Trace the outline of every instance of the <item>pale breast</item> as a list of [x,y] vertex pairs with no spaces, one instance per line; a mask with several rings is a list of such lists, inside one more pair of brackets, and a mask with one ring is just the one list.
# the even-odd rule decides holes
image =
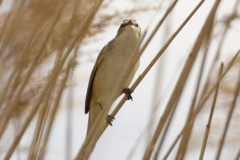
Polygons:
[[[120,46],[122,45],[114,45],[117,46],[113,48],[112,47],[110,51],[106,51],[107,54],[104,55],[104,59],[103,60],[99,66],[96,73],[93,85],[93,95],[92,95],[96,101],[105,101],[110,96],[112,96],[114,88],[116,88],[120,83],[127,70],[127,65],[133,61],[130,57],[134,57],[135,56],[130,54],[134,54],[134,51],[136,46],[133,45],[130,47],[123,48],[127,45]],[[139,64],[137,63],[131,70],[124,83],[120,85],[121,90],[118,90],[118,91],[114,97],[118,97],[124,88],[128,87],[137,69]]]

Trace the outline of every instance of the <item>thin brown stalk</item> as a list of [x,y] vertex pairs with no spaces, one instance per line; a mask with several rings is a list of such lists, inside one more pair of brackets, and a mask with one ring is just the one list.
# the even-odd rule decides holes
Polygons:
[[[39,106],[43,100],[44,99],[44,95],[42,93],[42,97],[41,95],[38,100],[35,105],[34,105],[32,110],[31,110],[24,123],[20,131],[14,140],[14,141],[10,147],[7,152],[7,154],[6,154],[4,159],[10,159],[10,158],[19,142],[21,139],[29,124],[37,111],[39,107]],[[47,92],[48,89],[47,88],[45,92]]]
[[[177,107],[179,102],[180,96],[179,97],[179,98],[176,103],[173,109],[167,122],[166,121],[166,125],[162,135],[158,146],[157,147],[158,151],[155,157],[154,156],[154,160],[157,160],[159,153],[160,155],[161,148],[164,142],[166,136],[169,130],[168,130],[170,126],[175,113]],[[180,94],[182,94],[181,92]]]
[[[149,144],[145,152],[143,159],[150,159],[153,150],[157,141],[167,120],[169,116],[183,89],[183,87],[186,81],[192,67],[192,66],[194,63],[200,47],[204,36],[203,34],[199,34],[197,41],[194,46],[193,49],[193,50],[189,56],[182,71],[175,87],[166,107],[164,112],[162,116],[159,120],[158,124],[151,141],[150,146]],[[204,27],[202,30],[202,31],[207,29],[205,24]]]
[[231,105],[231,107],[228,114],[227,120],[225,124],[223,133],[219,143],[217,154],[215,159],[218,160],[220,157],[222,149],[225,139],[227,132],[230,122],[233,112],[235,108],[238,95],[240,87],[240,69],[239,71],[239,76],[238,80],[236,84],[236,88],[233,101]]
[[[37,130],[34,136],[34,138],[32,142],[31,149],[31,153],[30,151],[28,159],[36,159],[37,153],[43,153],[39,151],[38,152],[40,142],[39,135],[40,137],[40,133],[42,133],[45,123],[42,122],[46,119],[46,114],[49,108],[48,108],[46,104],[42,110],[43,114],[41,114],[39,118],[39,123],[41,123],[36,126],[38,126],[36,130]],[[55,61],[55,65],[59,62],[62,56],[63,51],[66,44],[66,39],[64,39],[61,46],[62,46],[62,48],[57,56]],[[67,26],[65,30],[66,37],[67,36],[68,36],[67,34],[70,29],[71,25],[72,27],[72,20]],[[46,133],[48,133],[48,134],[45,139],[49,139],[48,138],[50,131],[51,128],[48,127],[47,129],[48,129]],[[50,92],[51,94],[52,89],[50,89],[49,94],[47,97],[50,97]],[[75,9],[76,8],[80,5],[75,5]],[[75,3],[80,3],[76,1],[75,1]],[[76,12],[73,12],[72,16],[73,18],[73,14]],[[74,55],[76,56],[76,51]],[[41,148],[45,148],[45,146],[43,145],[44,147]],[[51,85],[51,86],[52,87],[54,84]],[[47,142],[46,140],[43,142]],[[47,144],[45,143],[44,143],[45,145]],[[51,126],[53,125],[48,125]]]
[[175,0],[168,8],[164,15],[158,23],[149,37],[141,48],[139,52],[139,55],[141,55],[144,51],[148,45],[150,41],[151,41],[153,37],[156,33],[162,24],[170,13],[175,6],[178,1],[179,0]]
[[[74,94],[72,86],[69,90],[68,95],[67,105],[68,104],[66,107],[67,109],[66,117],[67,115],[66,124],[66,148],[65,146],[66,154],[66,160],[72,159],[71,153],[72,147],[72,130],[73,122],[72,124],[73,120],[73,92]],[[72,68],[69,75],[70,75],[69,80],[71,82],[73,75],[73,68]],[[79,47],[78,45],[77,47],[76,45],[74,53],[76,57],[78,52]],[[75,60],[74,62],[73,60],[72,65],[74,65]]]
[[[217,86],[217,85],[226,74],[232,66],[238,56],[240,52],[240,49],[234,56],[229,63],[220,78],[218,78],[214,85],[212,87],[206,95],[205,93],[205,95],[198,104],[195,110],[194,111],[193,115],[192,120],[195,119],[195,118],[198,114],[204,105],[206,101],[210,96],[214,90]],[[172,150],[175,145],[183,133],[186,127],[185,128],[185,125],[179,134],[175,139],[173,143],[169,149],[167,153],[164,157],[165,158],[167,158],[169,154]]]
[[[240,2],[239,0],[236,0],[236,5],[235,3],[233,11],[231,15],[229,15],[227,19],[230,19],[226,21],[224,29],[220,40],[218,45],[217,50],[215,54],[215,56],[208,73],[207,79],[202,91],[201,98],[199,99],[202,99],[203,98],[205,93],[206,93],[207,89],[208,88],[212,73],[214,70],[214,68],[221,54],[221,52],[224,42],[226,36],[229,30],[230,26],[230,24],[234,19],[230,18],[232,17],[236,14],[239,2]],[[210,45],[211,47],[211,44]]]
[[[24,0],[18,0],[20,1],[16,1],[13,5],[10,12],[12,11],[11,15],[7,21],[12,21],[13,23],[12,22],[11,26],[7,26],[8,23],[8,22],[5,24],[6,26],[3,26],[3,28],[1,37],[0,41],[1,40],[2,45],[0,48],[0,54],[3,53],[4,48],[3,46],[6,46],[7,42],[11,36],[12,35],[16,32],[16,28],[18,27],[20,20],[17,15],[20,14],[21,10],[24,9],[24,2],[25,4]],[[5,37],[4,35],[5,33]]]
[[[160,141],[157,150],[156,148],[156,153],[157,153],[153,159],[158,158],[159,153],[160,155],[161,146],[164,142],[165,139],[164,134],[168,135],[167,134],[168,129],[167,131],[166,129],[170,126],[171,122],[171,118],[174,117],[174,112],[176,107],[174,107],[174,109],[172,113],[171,114],[170,120],[168,120],[167,125],[165,128],[163,136],[161,136],[161,140]],[[148,128],[143,130],[148,130],[150,124],[151,126],[154,122],[154,116],[155,118],[154,114],[156,113],[157,108],[161,102],[161,95],[160,97],[156,102],[155,106],[153,107],[153,111],[149,121],[147,124],[149,124],[145,127]],[[134,153],[135,148],[138,146],[139,146],[141,135],[139,135],[129,154],[127,159],[130,160]],[[171,83],[169,80],[167,87],[164,88],[168,89],[169,88],[168,86],[173,83]],[[165,93],[165,91],[162,92]],[[172,79],[174,78],[169,78]],[[166,52],[165,53],[166,55]]]
[[227,66],[220,79],[218,79],[216,83],[214,85],[209,91],[200,101],[194,111],[193,114],[192,120],[195,119],[195,118],[198,114],[209,97],[212,93],[216,87],[217,85],[226,74],[232,66],[234,62],[238,56],[240,52],[240,49],[231,60]]
[[[66,160],[72,159],[71,151],[72,149],[72,124],[72,116],[73,96],[73,91],[72,87],[71,87],[68,94],[68,101],[67,110],[66,117],[67,115],[66,130],[66,148],[65,146],[66,154]],[[71,21],[68,30],[72,30],[73,26],[73,22],[76,21],[76,17],[75,16],[80,7],[80,2],[82,1],[75,0],[75,4],[73,12],[71,17]],[[74,53],[75,57],[77,56],[77,52],[79,48],[79,45],[77,45],[76,44]],[[71,69],[70,74],[69,81],[73,80],[72,79],[73,73],[73,69]],[[74,64],[74,61],[73,62]]]
[[217,49],[217,53],[215,58],[218,59],[220,55],[222,49],[224,45],[223,46],[225,38],[228,32],[230,27],[232,26],[230,26],[231,22],[235,19],[233,18],[231,18],[235,16],[238,10],[238,6],[240,2],[239,0],[236,0],[235,5],[234,3],[234,8],[232,12],[226,19],[227,19],[225,23],[225,25],[222,36]]
[[[36,28],[33,29],[33,31],[30,36],[29,41],[25,44],[27,44],[24,48],[22,53],[21,54],[19,61],[17,61],[16,65],[15,65],[13,70],[6,83],[3,87],[2,92],[1,90],[0,103],[0,109],[2,105],[4,101],[4,100],[9,93],[13,94],[14,95],[16,88],[15,90],[15,86],[14,88],[13,86],[11,91],[8,91],[10,87],[14,82],[12,82],[14,78],[21,74],[22,72],[22,70],[21,70],[23,67],[25,59],[29,53],[30,46],[32,45],[34,38],[36,35],[37,31],[40,27],[45,18],[46,14],[39,22],[37,26],[36,24]],[[15,80],[16,82],[16,79]]]
[[[160,107],[159,106],[160,101],[162,101],[162,96],[160,96],[160,91],[163,86],[161,85],[163,81],[163,78],[161,78],[165,75],[163,74],[164,68],[166,65],[166,57],[162,57],[158,63],[156,74],[154,89],[152,99],[151,109],[151,113],[149,115],[150,118],[147,123],[147,135],[150,135],[150,133],[153,129],[154,125],[153,126],[156,117],[157,111]],[[164,133],[158,145],[158,147],[156,147],[156,154],[154,158],[154,160],[157,160],[158,156],[159,155],[160,155],[162,145],[163,145],[165,137],[168,131],[168,127],[170,126],[171,122],[171,118],[173,117],[175,109],[171,114],[171,117],[169,121],[168,119],[168,124],[165,128]],[[171,23],[171,19],[168,19],[164,28],[164,33],[161,39],[164,43],[165,39],[165,37],[169,37],[171,35],[170,33]],[[167,54],[167,51],[164,53]],[[165,90],[167,88],[166,86]]]
[[[66,74],[61,86],[60,85],[60,90],[55,101],[55,103],[51,112],[49,116],[48,124],[46,129],[45,134],[43,139],[42,144],[40,148],[37,152],[38,153],[39,153],[38,159],[40,159],[40,160],[44,158],[44,156],[46,149],[47,144],[52,127],[53,122],[58,109],[61,96],[63,92],[63,90],[66,84],[67,78],[69,78],[70,71],[72,68],[72,67],[77,55],[77,49],[78,47],[76,46],[73,58],[69,61],[68,66],[66,70]],[[57,58],[55,58],[58,60],[61,60]]]
[[[67,58],[70,54],[72,49],[78,40],[79,44],[82,40],[85,34],[85,32],[82,32],[87,28],[88,28],[96,12],[95,7],[94,8],[86,18],[80,26],[72,40],[69,44],[69,46],[65,54],[61,60],[54,68],[51,75],[50,76],[47,83],[44,87],[34,105],[33,108],[28,116],[25,121],[22,128],[19,133],[17,137],[14,141],[5,157],[7,157],[4,159],[9,159],[13,152],[15,148],[19,142],[25,131],[30,122],[37,110],[39,105],[41,104],[42,100],[50,86],[57,78],[57,76],[65,62]],[[102,1],[96,4],[100,6],[99,3],[101,4]],[[96,8],[98,9],[100,7]]]
[[[70,88],[68,94],[68,98],[67,103],[68,105],[66,107],[67,110],[66,115],[67,116],[66,119],[66,130],[65,149],[66,153],[65,158],[67,160],[72,159],[72,153],[71,155],[72,147],[72,143],[74,139],[73,137],[72,139],[73,125],[74,124],[73,117],[73,97],[74,92],[73,88]],[[73,72],[73,70],[71,70],[70,73],[70,81],[72,80]]]
[[[72,12],[71,19],[69,23],[65,28],[64,31],[63,30],[65,36],[68,37],[70,33],[68,32],[72,30],[74,21],[74,14],[76,14],[76,11],[79,9],[80,5],[79,3],[82,1],[75,0],[74,5],[74,11]],[[63,40],[61,46],[60,44],[61,48],[61,53],[60,51],[58,55],[57,53],[57,57],[55,61],[55,66],[57,63],[58,62],[59,62],[62,57],[64,49],[66,46],[67,41],[68,39],[66,38],[64,39]]]
[[59,10],[59,11],[55,16],[52,23],[50,28],[48,31],[47,35],[44,40],[42,45],[38,52],[37,54],[36,52],[36,56],[32,62],[32,63],[29,68],[26,75],[25,75],[23,80],[18,89],[18,90],[14,96],[14,98],[9,107],[7,111],[6,112],[6,116],[3,120],[1,124],[0,131],[0,139],[3,134],[8,124],[10,117],[11,114],[15,108],[16,108],[20,98],[20,96],[30,77],[34,71],[37,66],[37,62],[42,54],[44,48],[50,36],[52,31],[58,20],[64,7],[65,6],[67,1],[64,1],[64,2]]
[[[218,82],[216,87],[214,96],[212,104],[211,109],[209,116],[208,122],[206,126],[205,132],[202,145],[200,155],[199,160],[202,160],[203,159],[206,146],[209,133],[212,119],[213,114],[217,98],[218,95],[219,85],[220,82]],[[224,65],[222,62],[219,70],[218,79],[220,78],[222,74],[223,66]]]
[[44,121],[46,118],[48,113],[49,107],[49,99],[51,96],[51,94],[53,89],[54,83],[50,88],[47,94],[46,99],[43,104],[41,108],[41,109],[38,119],[37,125],[35,131],[34,137],[31,144],[30,151],[28,156],[28,160],[36,159],[37,153],[37,149],[38,151],[40,141],[41,133],[43,132],[44,126]]
[[[190,137],[191,131],[191,129],[193,125],[190,120],[191,119],[191,115],[194,109],[196,102],[196,101],[198,94],[201,80],[202,80],[203,69],[204,69],[206,59],[207,55],[207,50],[206,50],[203,57],[201,66],[198,78],[196,87],[193,99],[192,100],[191,106],[189,112],[187,120],[187,122],[186,126],[188,126],[188,127],[184,133],[183,131],[183,136],[180,144],[178,152],[178,156],[180,155],[182,158],[179,159],[183,159],[183,158],[185,154],[188,143]],[[203,33],[203,34],[208,35],[210,34]],[[199,51],[200,50],[196,51],[199,52]],[[209,30],[211,30],[210,28]]]
[[55,103],[49,115],[48,123],[44,137],[42,143],[39,155],[38,160],[40,160],[44,159],[45,152],[47,144],[52,127],[52,125],[54,121],[57,111],[59,107],[60,100],[62,96],[63,91],[65,87],[67,80],[68,80],[70,71],[72,67],[72,63],[75,59],[76,57],[76,53],[69,62],[67,67],[64,79],[60,87],[60,90],[55,101]]
[[184,127],[175,139],[170,147],[163,158],[163,160],[166,160],[171,152],[178,141],[182,135],[184,131],[185,128]]
[[[186,124],[185,126],[187,127],[183,133],[183,134],[180,145],[178,151],[176,159],[180,159],[180,160],[184,159],[186,152],[192,129],[194,122],[195,121],[191,121],[193,112],[196,104],[196,102],[198,95],[200,84],[202,78],[203,70],[205,63],[206,58],[208,49],[206,49],[204,53],[204,54],[198,79],[193,99],[191,105],[188,115],[187,119]],[[208,46],[209,42],[209,35],[211,35],[212,28],[216,11],[220,2],[221,1],[216,1],[204,25],[200,34],[202,34],[202,37],[206,37],[205,38]],[[199,52],[200,47],[195,50],[195,52]],[[203,39],[199,42],[202,43]]]
[[240,148],[239,150],[234,160],[239,160],[240,158]]
[[[175,140],[171,146],[166,154],[165,153],[164,159],[168,159],[167,158],[175,145],[176,145],[177,142],[181,136],[182,132],[183,134],[184,129],[182,129],[178,136],[177,136]],[[163,137],[162,135],[160,143],[164,143],[163,142],[165,138],[165,134],[166,134],[164,130]],[[175,113],[172,113],[171,114],[170,121],[172,119],[173,115],[171,115]],[[170,122],[171,121],[167,122],[166,126],[167,124],[167,128],[169,124],[170,126],[169,122],[170,124]],[[176,105],[173,110],[173,112],[176,110]],[[205,55],[207,55],[207,49],[205,52]]]
[[[3,36],[5,32],[10,19],[11,19],[13,13],[11,12],[9,12],[6,17],[2,28],[0,32],[0,43],[2,40]],[[12,5],[10,10],[14,10],[15,5]],[[1,51],[0,56],[2,53]]]
[[[42,112],[39,118],[41,125],[39,125],[37,126],[42,128],[37,128],[37,129],[39,132],[37,132],[37,136],[35,133],[34,137],[38,137],[40,136],[40,130],[42,135],[43,131],[43,127],[44,128],[47,117],[48,116],[49,106],[45,105],[43,109],[42,107]],[[28,159],[36,159],[37,155],[37,153],[40,153],[41,155],[41,151],[39,151],[40,144],[40,139],[38,139],[39,141],[35,140],[36,142],[33,141],[32,144],[31,148],[32,148],[31,152]],[[62,48],[57,55],[55,61],[55,66],[60,61],[64,48],[62,47]],[[51,86],[47,97],[50,98],[51,93],[53,89],[52,89],[56,82],[54,82]],[[60,89],[61,87],[60,92],[57,97],[59,98],[62,93],[62,87],[64,86],[65,82],[62,82]],[[49,131],[44,133],[50,133],[50,130],[48,130],[49,129],[52,129],[48,127],[47,129],[47,131]],[[66,42],[64,39],[62,46],[64,46],[65,46]],[[59,106],[57,105],[59,104],[55,103],[54,108],[57,106],[55,105]],[[48,139],[49,134],[48,135],[46,139]],[[57,101],[60,99],[55,100]],[[41,147],[44,148],[46,147]],[[50,126],[52,126],[51,124]],[[45,140],[44,142],[46,142]],[[68,73],[67,74],[68,76]]]

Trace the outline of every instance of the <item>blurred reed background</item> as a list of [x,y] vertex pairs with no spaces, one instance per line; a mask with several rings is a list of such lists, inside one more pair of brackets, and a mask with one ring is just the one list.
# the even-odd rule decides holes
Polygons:
[[[97,43],[101,40],[90,38],[104,33],[106,27],[110,25],[119,25],[121,21],[137,14],[144,14],[150,11],[156,13],[161,10],[161,18],[149,17],[158,22],[151,22],[151,27],[148,23],[143,31],[146,35],[138,51],[140,56],[153,40],[152,38],[165,22],[171,27],[171,20],[169,15],[181,1],[164,2],[158,1],[159,6],[137,5],[140,1],[128,0],[135,6],[129,10],[108,12],[111,8],[113,1],[77,0],[13,0],[9,11],[1,12],[0,27],[0,131],[0,159],[48,159],[47,154],[52,153],[48,143],[59,110],[59,106],[63,106],[63,96],[67,95],[67,105],[64,104],[66,118],[64,123],[66,135],[65,139],[57,139],[64,142],[65,150],[60,154],[62,159],[88,159],[91,152],[100,149],[94,146],[107,128],[106,122],[102,125],[96,124],[96,130],[90,133],[84,142],[78,144],[78,148],[73,148],[74,137],[72,135],[74,131],[73,124],[78,123],[73,118],[74,94],[81,91],[74,89],[76,81],[74,80],[75,68],[82,65],[83,61],[79,61],[80,57],[85,57],[85,61],[96,61],[90,53],[84,53],[83,48],[91,43]],[[166,106],[162,106],[161,114],[156,114],[160,107],[162,95],[159,94],[159,88],[163,88],[162,83],[164,75],[162,71],[164,60],[160,61],[163,65],[153,65],[159,60],[171,43],[188,21],[199,9],[204,1],[199,1],[198,6],[191,8],[192,12],[186,20],[171,33],[166,28],[166,35],[163,39],[163,47],[154,51],[155,56],[136,77],[131,87],[134,91],[141,84],[142,80],[153,67],[158,67],[155,72],[156,76],[153,93],[145,93],[145,97],[151,95],[152,102],[148,109],[150,114],[146,122],[145,130],[135,135],[135,142],[129,148],[126,159],[133,160],[139,146],[143,146],[141,159],[186,159],[187,155],[194,153],[191,158],[198,159],[204,159],[204,152],[214,152],[214,159],[225,159],[227,155],[221,156],[226,149],[231,151],[230,159],[240,159],[240,111],[238,99],[240,81],[239,62],[240,64],[239,49],[226,54],[222,48],[225,43],[236,41],[228,38],[228,33],[232,30],[237,30],[240,38],[240,27],[234,28],[233,22],[239,22],[239,0],[234,0],[234,7],[229,14],[216,18],[220,1],[216,0],[206,17],[200,30],[191,46],[191,50],[187,53],[179,73],[176,77],[176,81],[168,84],[170,89],[164,92],[172,92],[167,98]],[[176,111],[183,105],[179,102],[184,95],[188,97],[190,104],[186,111],[183,128],[179,133],[170,133],[169,128],[178,124],[171,122],[176,116]],[[20,142],[29,127],[33,128],[34,134],[26,135],[31,143],[27,146],[22,146]],[[115,117],[127,98],[123,96],[116,108],[111,114]],[[194,71],[196,75],[195,79],[188,78],[195,65],[199,66]],[[188,93],[187,88],[191,80],[194,84],[193,91]],[[230,55],[222,63],[221,54]],[[82,81],[88,81],[88,77],[80,76]],[[217,46],[213,52],[211,48],[213,43]],[[170,142],[164,140],[171,134]],[[212,61],[206,62],[209,57],[214,57]],[[79,108],[84,108],[84,104],[79,104]],[[140,144],[143,139],[148,143]],[[83,134],[85,139],[85,129],[82,129]],[[136,92],[145,92],[138,89]],[[109,159],[117,159],[116,156]],[[102,155],[97,155],[101,159]]]

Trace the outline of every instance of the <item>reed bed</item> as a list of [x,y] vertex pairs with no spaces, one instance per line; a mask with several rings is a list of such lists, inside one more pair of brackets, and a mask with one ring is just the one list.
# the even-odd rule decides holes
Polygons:
[[[128,57],[133,59],[132,63],[128,64],[129,68],[121,79],[123,84],[130,70],[145,51],[165,22],[181,1],[174,0],[166,6],[164,2],[160,2],[158,7],[141,6],[126,11],[111,13],[103,12],[109,9],[112,1],[94,0],[79,1],[75,0],[13,0],[10,10],[1,14],[0,25],[0,105],[0,157],[7,160],[11,158],[13,154],[22,154],[20,142],[34,120],[34,134],[28,137],[32,142],[25,151],[29,160],[45,160],[48,153],[48,144],[64,93],[73,79],[75,68],[80,65],[79,59],[82,55],[80,48],[89,43],[89,37],[103,33],[105,28],[112,24],[119,24],[119,20],[139,13],[143,14],[148,11],[159,12],[159,8],[165,8],[164,12],[154,25],[152,31],[149,26],[143,32],[143,41],[136,50],[138,57]],[[145,135],[147,143],[141,159],[174,159],[183,160],[192,152],[196,152],[195,159],[204,159],[205,152],[211,148],[215,150],[215,160],[221,159],[224,148],[232,147],[239,148],[233,159],[239,159],[240,152],[239,105],[238,101],[240,84],[239,55],[239,49],[230,54],[229,59],[222,62],[219,60],[223,51],[223,46],[226,41],[234,41],[226,38],[228,33],[232,29],[231,22],[239,20],[239,0],[235,1],[234,8],[230,14],[219,19],[215,18],[221,1],[215,0],[213,5],[192,45],[184,64],[175,83],[171,84],[173,90],[160,116],[156,114],[161,102],[157,93],[160,81],[156,80],[152,106],[150,108],[150,114],[145,127],[145,131],[139,134],[126,159],[132,160]],[[66,142],[65,159],[73,159],[77,160],[88,159],[94,150],[98,141],[108,126],[105,120],[105,113],[99,114],[96,122],[86,137],[83,143],[78,145],[78,151],[71,157],[72,147],[71,142],[75,140],[71,138],[72,130],[72,107],[74,99],[71,99],[75,91],[69,90],[68,94],[70,99],[66,108],[67,120],[66,140],[61,140]],[[193,93],[189,98],[191,103],[187,111],[186,120],[181,131],[175,134],[176,138],[172,138],[172,142],[166,145],[165,139],[170,133],[170,127],[174,127],[173,120],[176,116],[176,112],[181,106],[179,102],[186,93],[183,93],[190,80],[190,75],[197,62],[200,61]],[[155,50],[154,57],[129,88],[134,92],[144,79],[166,52],[170,45],[186,25],[204,4],[203,0],[193,7],[191,12],[170,36],[159,50]],[[110,114],[114,118],[122,108],[127,99],[124,95]],[[211,65],[206,66],[209,56],[211,46],[217,38],[218,44]],[[11,129],[13,132],[12,143],[8,145],[3,144]],[[113,94],[119,90],[120,85],[113,88]],[[219,25],[223,26],[220,33],[218,29]],[[113,97],[109,97],[109,106]],[[78,106],[83,107],[84,103]],[[203,75],[207,75],[205,80]]]

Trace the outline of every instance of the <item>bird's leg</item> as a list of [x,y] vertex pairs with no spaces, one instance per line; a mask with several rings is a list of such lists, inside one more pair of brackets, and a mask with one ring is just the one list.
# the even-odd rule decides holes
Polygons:
[[[109,115],[107,115],[106,122],[110,125],[112,126],[112,122],[115,118],[113,116]],[[99,107],[102,109],[103,109],[101,103],[98,103]]]
[[109,115],[107,115],[107,119],[106,120],[108,124],[112,126],[112,122],[115,118],[113,116]]
[[122,92],[123,93],[127,96],[127,100],[131,99],[132,101],[133,99],[131,95],[131,93],[134,91],[132,91],[128,88],[124,88]]

